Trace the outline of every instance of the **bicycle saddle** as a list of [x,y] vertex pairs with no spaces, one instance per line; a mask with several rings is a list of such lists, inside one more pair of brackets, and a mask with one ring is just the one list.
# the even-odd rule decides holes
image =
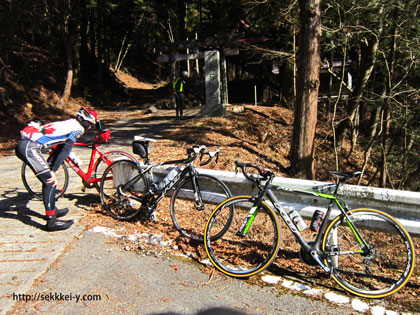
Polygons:
[[361,171],[352,171],[354,172],[349,171],[345,172],[335,171],[329,171],[329,174],[331,174],[343,179],[350,179],[361,175]]
[[156,142],[156,140],[155,139],[147,138],[142,136],[136,135],[138,136],[134,136],[134,141],[147,142]]

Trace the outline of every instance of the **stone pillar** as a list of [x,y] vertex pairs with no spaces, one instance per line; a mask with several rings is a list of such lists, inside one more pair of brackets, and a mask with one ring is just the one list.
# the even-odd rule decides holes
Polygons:
[[220,116],[225,114],[225,108],[221,101],[221,83],[220,62],[220,58],[219,51],[205,51],[204,55],[205,63],[204,72],[205,70],[205,78],[206,100],[206,104],[203,104],[201,110],[201,115],[206,116]]

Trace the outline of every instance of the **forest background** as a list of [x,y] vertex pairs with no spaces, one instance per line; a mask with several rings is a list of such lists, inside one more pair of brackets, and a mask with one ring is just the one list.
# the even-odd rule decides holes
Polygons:
[[[361,0],[357,1],[341,0],[243,0],[167,0],[9,0],[0,2],[0,115],[2,131],[1,141],[6,143],[33,117],[49,117],[65,110],[72,100],[83,100],[99,108],[114,98],[128,95],[115,74],[122,71],[142,81],[159,83],[162,93],[169,95],[171,78],[169,64],[156,62],[165,44],[192,41],[200,42],[200,50],[218,49],[223,52],[226,47],[238,48],[240,54],[226,57],[230,103],[254,103],[254,86],[256,88],[259,106],[286,108],[294,112],[295,129],[288,157],[291,161],[288,174],[295,177],[316,178],[317,169],[311,166],[308,173],[293,169],[294,159],[299,159],[310,166],[315,156],[327,153],[314,148],[315,140],[310,137],[298,137],[308,130],[296,129],[297,124],[313,130],[323,125],[335,166],[329,168],[339,168],[357,152],[361,153],[358,165],[367,175],[366,185],[420,191],[419,134],[420,56],[420,6],[416,0]],[[203,101],[203,59],[177,62],[177,71],[188,69],[190,90],[189,106],[199,106]],[[319,76],[300,83],[299,74],[312,71]],[[311,63],[301,59],[304,49],[313,48]],[[310,148],[306,156],[295,156],[292,151],[306,148]],[[302,95],[306,95],[307,107],[303,107]],[[316,118],[308,123],[309,111]],[[303,31],[306,27],[315,32],[307,34]],[[319,47],[310,45],[318,39]]]

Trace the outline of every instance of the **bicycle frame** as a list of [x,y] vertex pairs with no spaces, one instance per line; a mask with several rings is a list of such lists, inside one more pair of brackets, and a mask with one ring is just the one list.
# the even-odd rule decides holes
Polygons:
[[[94,140],[93,144],[89,144],[80,142],[75,142],[74,146],[85,147],[91,149],[91,153],[87,170],[85,171],[79,166],[74,163],[68,156],[65,161],[69,167],[75,171],[75,172],[82,180],[83,185],[88,188],[92,188],[96,184],[100,185],[101,178],[95,178],[94,173],[97,166],[100,161],[104,161],[108,166],[112,164],[112,160],[108,159],[105,155],[115,152],[120,152],[116,151],[103,152],[99,147],[98,143]],[[54,154],[55,146],[50,152],[50,157]],[[136,159],[127,153],[124,153],[128,156],[131,156],[132,160]]]
[[[158,194],[153,201],[152,207],[158,204],[165,195],[169,191],[178,184],[181,180],[189,175],[192,179],[195,191],[197,191],[198,186],[195,180],[195,176],[196,172],[192,162],[190,162],[166,185]],[[173,162],[162,162],[164,163],[145,165],[147,166],[141,165],[141,168],[145,169],[140,173],[134,177],[128,182],[124,186],[128,187],[134,184],[143,176],[147,173],[147,180],[156,185],[153,181],[152,169],[163,165],[167,165],[173,163]],[[148,194],[154,195],[154,192],[150,190],[141,196],[132,195],[128,195],[123,192],[120,186],[119,192],[126,197],[140,202],[144,201],[146,195],[150,196]],[[194,196],[198,205],[202,205],[201,194],[197,194]],[[151,189],[153,185],[150,185],[150,189]]]
[[[238,233],[241,236],[245,236],[258,212],[258,207],[261,202],[268,198],[274,206],[277,213],[283,220],[305,252],[310,253],[312,257],[327,273],[331,273],[331,268],[324,263],[321,258],[325,253],[321,251],[321,242],[328,225],[329,219],[333,206],[336,205],[341,212],[346,217],[346,221],[355,235],[363,249],[366,244],[362,237],[354,227],[347,213],[350,210],[347,206],[344,201],[340,202],[336,197],[341,181],[334,185],[336,186],[333,194],[328,194],[297,189],[292,189],[274,185],[267,181],[264,187],[259,186],[260,192],[257,197]],[[318,198],[325,199],[330,201],[325,215],[317,234],[314,242],[307,242],[288,215],[273,192],[274,191],[279,191],[304,195],[309,195]],[[339,255],[342,254],[338,252],[333,255]],[[364,252],[362,248],[361,252]]]
[[[279,221],[283,221],[300,246],[298,252],[300,260],[307,265],[320,267],[327,273],[343,288],[350,293],[368,298],[384,297],[396,292],[406,285],[414,270],[415,264],[415,252],[414,245],[409,234],[399,222],[390,215],[380,210],[366,208],[350,209],[337,193],[340,187],[345,181],[361,175],[361,171],[330,171],[329,174],[339,177],[335,183],[317,186],[322,187],[333,185],[333,189],[327,191],[316,188],[287,188],[271,184],[276,175],[270,169],[262,168],[256,164],[235,161],[236,171],[241,170],[246,179],[253,183],[253,187],[257,186],[258,191],[250,195],[239,195],[226,199],[214,209],[207,221],[204,234],[204,245],[210,260],[215,267],[226,275],[241,278],[246,278],[257,274],[269,268],[279,254],[282,230]],[[305,224],[295,209],[288,209],[286,202],[288,198],[284,193],[291,193],[293,197],[304,194],[310,201],[305,204],[318,204],[321,198],[325,218],[316,210],[312,216],[311,230],[305,230]],[[229,216],[229,206],[234,212],[234,217]]]
[[[87,143],[76,142],[73,146],[86,147],[92,150],[88,167],[86,172],[79,166],[77,165],[69,158],[66,159],[66,163],[81,177],[83,184],[87,187],[91,187],[95,183],[99,183],[101,180],[101,178],[95,179],[93,173],[98,162],[102,160],[109,166],[112,162],[105,158],[105,153],[100,150],[96,141],[93,145],[85,144]],[[99,154],[99,158],[96,160],[97,153]]]

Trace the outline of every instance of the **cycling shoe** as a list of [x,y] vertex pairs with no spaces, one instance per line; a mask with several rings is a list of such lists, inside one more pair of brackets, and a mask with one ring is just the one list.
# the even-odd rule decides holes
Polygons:
[[55,215],[53,217],[48,219],[47,221],[46,228],[47,231],[54,231],[65,230],[69,228],[74,222],[73,220],[57,220]]
[[56,212],[55,213],[57,218],[63,217],[64,216],[69,212],[69,208],[65,208],[63,209],[56,209]]

